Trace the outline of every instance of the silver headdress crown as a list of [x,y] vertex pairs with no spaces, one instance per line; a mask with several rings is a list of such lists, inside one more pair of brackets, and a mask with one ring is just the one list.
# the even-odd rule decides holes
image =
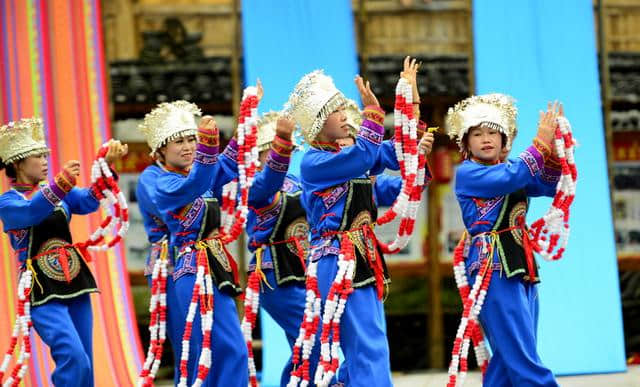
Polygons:
[[30,157],[48,153],[50,151],[45,142],[43,120],[37,116],[33,118],[24,118],[18,121],[8,123],[0,128],[0,158],[4,164],[8,164]]
[[464,136],[471,128],[479,125],[483,125],[494,128],[507,136],[507,147],[510,147],[511,143],[517,132],[516,124],[517,110],[514,104],[514,99],[510,96],[503,94],[493,93],[483,95],[471,96],[459,102],[453,107],[449,109],[445,121],[446,128],[447,132],[451,138],[455,138],[457,143],[461,150],[463,150],[462,140]]
[[323,126],[329,115],[348,102],[345,97],[336,87],[331,77],[324,74],[322,70],[316,70],[303,76],[294,88],[285,107],[285,112],[291,115],[295,121],[299,124],[306,141],[309,143],[313,142],[322,129]]
[[145,135],[147,142],[153,153],[166,143],[180,137],[192,135],[196,135],[197,130],[196,117],[201,116],[201,110],[194,104],[183,100],[180,100],[169,103],[161,103],[149,113],[145,117],[143,121],[137,128]]
[[261,151],[268,150],[276,134],[276,125],[278,118],[280,114],[271,110],[270,112],[264,113],[258,121],[257,126],[258,126],[257,145],[260,153]]

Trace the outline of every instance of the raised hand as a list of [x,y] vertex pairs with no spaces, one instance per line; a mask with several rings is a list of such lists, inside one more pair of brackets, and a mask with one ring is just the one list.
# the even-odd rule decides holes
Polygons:
[[550,101],[545,112],[540,111],[540,117],[538,125],[538,130],[537,137],[546,143],[551,144],[553,140],[555,135],[555,131],[557,124],[557,119],[560,115],[560,111],[563,110],[560,104],[556,101],[552,103]]
[[401,77],[405,79],[411,84],[414,89],[414,100],[417,95],[417,79],[417,73],[421,64],[414,58],[413,59],[408,55],[404,60],[403,65],[403,69],[400,74]]
[[112,164],[114,161],[123,157],[128,153],[128,144],[123,144],[118,140],[110,140],[107,146],[107,152],[105,156],[105,160],[108,164]]
[[372,105],[380,107],[380,105],[375,95],[371,89],[369,81],[366,81],[366,83],[360,75],[357,75],[354,80],[360,94],[362,102],[363,102],[364,106],[368,106]]
[[212,116],[207,115],[202,117],[200,121],[198,130],[204,132],[212,132],[216,131],[217,127],[217,124],[215,120]]
[[416,59],[409,56],[404,58],[403,67],[403,71],[401,71],[400,76],[405,79],[411,84],[412,90],[412,98],[414,106],[414,114],[418,120],[419,119],[420,111],[419,107],[420,101],[420,97],[417,85],[417,74],[420,67],[421,63],[418,63]]
[[66,162],[63,166],[63,170],[67,172],[68,174],[74,178],[77,178],[80,174],[80,162],[76,160],[71,160]]
[[256,85],[257,89],[257,95],[258,101],[262,101],[261,100],[264,95],[264,90],[260,79],[258,77]]
[[276,134],[280,137],[284,139],[290,140],[295,129],[295,123],[290,117],[285,115],[279,117],[276,123]]
[[424,154],[429,155],[431,153],[433,145],[434,139],[434,134],[431,132],[425,132],[422,137],[419,144],[419,151]]
[[211,147],[217,147],[219,144],[219,133],[216,122],[213,117],[207,115],[202,117],[200,121],[198,129],[197,134],[198,143]]

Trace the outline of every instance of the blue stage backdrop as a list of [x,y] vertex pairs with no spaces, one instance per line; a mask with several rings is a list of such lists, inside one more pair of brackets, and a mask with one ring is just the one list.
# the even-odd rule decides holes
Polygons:
[[[281,110],[294,86],[303,75],[316,69],[324,69],[325,73],[332,76],[338,88],[344,92],[348,97],[356,99],[358,95],[353,79],[358,72],[357,54],[355,43],[353,16],[350,1],[338,0],[316,1],[282,0],[244,0],[242,12],[245,78],[246,84],[254,84],[257,78],[261,79],[266,93],[260,105],[260,111]],[[291,354],[283,332],[266,313],[261,313],[263,344],[263,386],[278,386],[283,365]],[[299,169],[300,154],[293,159],[292,170]]]
[[[490,1],[474,0],[473,5],[475,67],[477,94],[500,91],[516,97],[519,110],[519,137],[515,143],[512,157],[529,144],[535,135],[539,110],[545,109],[547,101],[558,99],[564,103],[566,115],[570,121],[579,144],[575,154],[579,175],[576,199],[572,209],[571,232],[568,249],[560,262],[541,262],[540,315],[538,334],[539,348],[543,360],[557,375],[571,374],[617,372],[626,370],[620,299],[606,160],[605,141],[601,108],[594,21],[593,2],[588,0],[555,1],[547,0],[496,0]],[[548,208],[550,200],[534,200],[528,221],[536,219]]]

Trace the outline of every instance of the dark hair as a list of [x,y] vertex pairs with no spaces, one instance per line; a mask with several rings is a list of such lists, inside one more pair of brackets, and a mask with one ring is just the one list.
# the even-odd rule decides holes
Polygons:
[[15,179],[17,178],[17,174],[14,163],[8,164],[6,164],[2,161],[0,161],[0,170],[5,169],[5,173],[7,177],[11,179]]
[[160,151],[164,149],[166,153],[166,144],[165,144],[160,147],[154,152],[154,159],[160,161],[160,163],[165,164],[165,155]]

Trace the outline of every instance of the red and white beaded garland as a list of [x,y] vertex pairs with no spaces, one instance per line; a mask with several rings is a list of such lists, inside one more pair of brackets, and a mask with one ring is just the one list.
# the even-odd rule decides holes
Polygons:
[[244,337],[248,352],[248,361],[249,383],[251,387],[258,387],[257,372],[254,357],[252,341],[252,333],[257,319],[258,313],[260,293],[260,285],[261,277],[259,273],[257,265],[256,270],[250,274],[248,278],[244,296],[244,314],[241,325],[241,329]]
[[228,183],[223,186],[222,196],[221,215],[221,228],[222,232],[228,234],[230,231],[233,224],[235,209],[236,209],[237,193],[238,183],[237,178]]
[[[237,185],[240,191],[240,199],[236,200],[231,186],[227,192],[228,199],[225,211],[232,218],[227,217],[219,235],[215,237],[220,243],[227,244],[237,239],[244,229],[248,213],[248,204],[249,190],[253,182],[258,164],[257,130],[258,114],[257,109],[259,100],[256,87],[248,87],[244,91],[241,103],[237,130],[238,156],[237,162],[238,174]],[[197,252],[197,273],[205,273],[203,278],[199,278],[197,274],[182,341],[182,351],[180,365],[180,379],[179,386],[186,386],[188,374],[187,365],[189,357],[189,350],[192,327],[198,302],[200,302],[200,313],[202,321],[203,337],[197,377],[193,385],[198,386],[202,384],[210,369],[211,361],[211,327],[213,323],[213,283],[209,269],[207,258],[208,241],[204,240],[196,243]],[[211,310],[203,305],[203,300],[210,300]],[[236,203],[238,207],[232,208],[231,202]]]
[[[248,213],[248,193],[254,179],[258,164],[257,131],[258,114],[257,109],[258,101],[256,88],[248,88],[245,92],[245,98],[241,107],[238,131],[238,179],[228,184],[223,188],[223,221],[222,230],[225,243],[235,240],[244,227]],[[258,269],[249,276],[244,298],[245,312],[241,326],[248,350],[248,366],[250,385],[254,387],[258,385],[256,368],[253,354],[252,339],[251,333],[256,322],[259,304],[260,280]],[[237,207],[233,204],[238,202],[237,197],[238,185],[240,189],[240,200]]]
[[[199,259],[199,267],[204,267],[204,282],[200,289],[200,305],[201,325],[203,337],[201,351],[198,364],[198,373],[193,385],[197,387],[202,385],[210,370],[212,360],[211,337],[213,322],[214,301],[213,292],[213,282],[208,263],[204,263]],[[207,258],[206,254],[203,253],[205,261]]]
[[342,234],[341,249],[338,259],[338,270],[330,289],[325,302],[322,319],[320,359],[315,376],[314,381],[317,386],[328,386],[338,370],[339,362],[340,336],[340,321],[345,309],[347,298],[353,291],[352,282],[355,272],[356,261],[354,247],[348,232]]
[[295,386],[307,387],[310,382],[310,356],[314,345],[320,322],[321,306],[321,296],[319,291],[317,273],[318,261],[310,261],[307,268],[305,310],[298,337],[294,343],[292,359],[293,368],[287,387],[297,387]]
[[[452,359],[459,359],[460,369],[459,375],[456,369],[454,373],[450,366],[450,381],[452,380],[451,375],[454,374],[453,385],[457,382],[461,384],[467,372],[467,362],[468,348],[470,344],[469,340],[472,339],[477,362],[484,376],[488,366],[489,356],[488,352],[482,332],[477,317],[468,320],[468,326],[462,336],[456,336],[456,340],[462,338],[462,347],[452,355]],[[466,270],[465,263],[466,258],[464,254],[471,240],[465,232],[454,251],[453,262],[454,277],[462,300],[466,302],[469,298],[471,290],[465,274]]]
[[[183,387],[187,387],[189,353],[190,347],[190,342],[194,319],[199,305],[199,311],[201,319],[201,327],[203,335],[201,350],[198,363],[198,372],[195,380],[192,385],[195,386],[201,386],[211,367],[212,356],[211,355],[211,331],[213,323],[213,283],[209,270],[208,259],[206,251],[206,246],[198,246],[197,261],[197,272],[191,300],[189,305],[185,327],[182,340],[182,350],[180,362],[180,377],[178,386]],[[206,245],[206,242],[198,242],[201,243]]]
[[26,373],[31,355],[31,349],[29,332],[32,325],[30,310],[30,295],[32,283],[32,272],[29,265],[21,274],[18,286],[18,298],[17,313],[13,329],[9,348],[5,354],[2,364],[0,366],[0,383],[2,381],[11,361],[16,346],[19,338],[21,335],[20,350],[20,354],[8,378],[2,385],[5,386],[18,386]]
[[401,77],[396,86],[396,99],[394,109],[395,140],[394,144],[402,178],[402,187],[400,193],[389,210],[376,221],[379,226],[390,222],[398,216],[401,217],[398,231],[394,240],[389,244],[379,243],[384,253],[396,253],[406,246],[413,232],[421,198],[422,189],[425,183],[425,176],[426,156],[417,150],[420,139],[417,138],[417,121],[413,115],[412,88],[409,82]]
[[223,233],[220,239],[223,243],[227,244],[237,239],[244,229],[249,209],[248,204],[249,190],[253,182],[259,162],[259,154],[257,144],[257,133],[258,129],[257,125],[259,117],[257,109],[259,101],[256,87],[247,87],[244,92],[243,99],[241,103],[237,134],[238,150],[238,158],[237,162],[238,170],[238,182],[240,193],[240,198],[232,218],[233,222],[229,227],[227,232]]
[[148,352],[137,385],[147,387],[152,385],[160,365],[163,351],[163,345],[166,339],[166,324],[167,302],[166,287],[168,274],[167,243],[165,240],[161,245],[161,250],[153,266],[152,277],[151,296],[149,309],[150,313],[150,321],[149,325],[150,341]]
[[318,330],[322,326],[320,340],[321,344],[320,353],[320,358],[313,381],[317,386],[328,386],[335,375],[339,366],[340,332],[340,323],[346,304],[347,298],[353,291],[352,282],[355,272],[355,255],[354,246],[349,231],[341,234],[341,246],[337,264],[339,268],[330,288],[325,303],[324,310],[322,310],[322,301],[318,286],[317,271],[317,261],[309,263],[307,273],[305,311],[298,338],[294,344],[292,362],[294,366],[288,387],[300,386],[305,387],[311,383],[310,367],[310,357]]
[[[474,284],[466,298],[463,299],[463,314],[455,338],[452,353],[452,357],[448,371],[449,376],[448,387],[455,387],[463,384],[468,369],[467,358],[470,341],[474,329],[477,329],[477,320],[487,293],[493,271],[493,266],[492,264],[495,244],[488,242],[483,242],[483,255],[484,259],[481,262],[481,268],[476,276]],[[458,276],[455,281],[459,281]]]
[[569,122],[565,117],[558,117],[557,122],[558,126],[556,130],[554,143],[558,160],[562,167],[562,172],[556,188],[556,194],[548,211],[543,217],[532,223],[529,232],[533,250],[541,255],[544,259],[552,261],[560,259],[564,253],[568,240],[570,230],[569,225],[570,207],[575,197],[577,177],[577,170],[574,157],[574,149],[575,143]]
[[[94,251],[105,251],[121,241],[128,230],[129,226],[129,218],[127,201],[124,194],[120,189],[105,159],[108,148],[108,143],[104,143],[100,148],[91,169],[91,173],[92,191],[99,201],[102,208],[107,211],[109,215],[105,218],[98,228],[82,246]],[[111,240],[105,242],[105,238],[110,234],[112,230],[116,230],[115,235]]]

